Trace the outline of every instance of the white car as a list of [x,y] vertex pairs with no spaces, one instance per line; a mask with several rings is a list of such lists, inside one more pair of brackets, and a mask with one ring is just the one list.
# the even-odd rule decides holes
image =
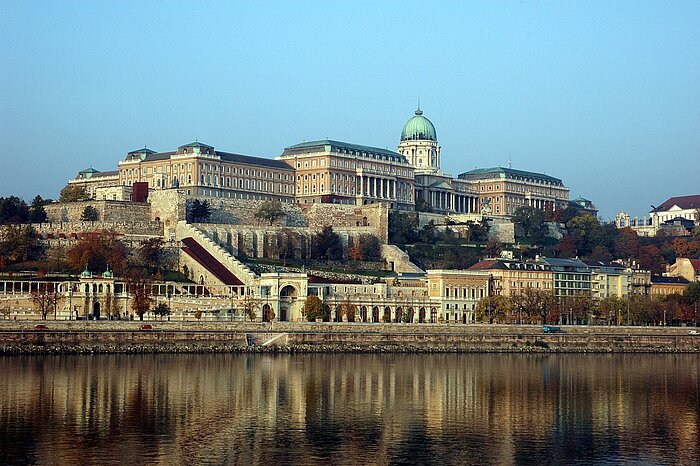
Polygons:
[[696,335],[700,334],[700,332],[697,330],[690,330],[689,333],[691,335]]

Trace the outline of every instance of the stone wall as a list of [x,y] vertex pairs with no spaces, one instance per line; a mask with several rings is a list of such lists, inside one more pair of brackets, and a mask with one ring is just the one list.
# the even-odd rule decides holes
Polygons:
[[336,204],[320,204],[302,205],[303,212],[308,220],[308,225],[312,230],[319,231],[325,226],[331,225],[336,232],[343,231],[351,232],[362,228],[368,229],[384,243],[388,243],[388,205],[381,203],[362,206],[355,206]]
[[514,224],[510,220],[500,219],[492,219],[488,221],[489,228],[488,233],[489,240],[495,240],[504,243],[515,243],[515,233]]
[[124,223],[139,222],[147,222],[152,220],[151,215],[151,205],[144,203],[137,203],[124,201],[102,200],[91,200],[87,201],[82,201],[66,203],[53,203],[44,207],[50,223],[80,222],[81,215],[87,206],[92,206],[98,211],[98,221],[105,222],[120,222]]
[[52,223],[32,224],[34,231],[44,239],[78,239],[81,233],[108,231],[112,231],[118,234],[126,237],[143,236],[161,236],[163,233],[163,226],[160,222],[152,221],[126,222],[111,222],[98,221],[94,222],[64,222]]

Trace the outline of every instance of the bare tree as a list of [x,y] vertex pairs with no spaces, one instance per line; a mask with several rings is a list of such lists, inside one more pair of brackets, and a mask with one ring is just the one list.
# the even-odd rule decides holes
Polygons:
[[62,298],[55,283],[40,283],[36,290],[32,291],[31,296],[32,301],[38,311],[41,314],[42,320],[46,320],[48,315],[51,311],[55,312]]

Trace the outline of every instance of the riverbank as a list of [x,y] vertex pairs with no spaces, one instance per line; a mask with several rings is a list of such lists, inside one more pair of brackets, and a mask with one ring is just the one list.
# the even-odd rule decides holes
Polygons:
[[[212,353],[216,352],[325,353],[465,353],[471,352],[514,353],[700,353],[700,335],[690,334],[691,328],[664,327],[624,327],[562,326],[562,333],[542,334],[542,326],[526,325],[383,324],[349,323],[252,323],[93,321],[61,321],[23,322],[0,321],[0,354],[83,354],[106,353]],[[45,325],[45,330],[35,330],[36,325]],[[141,329],[142,324],[152,328]]]

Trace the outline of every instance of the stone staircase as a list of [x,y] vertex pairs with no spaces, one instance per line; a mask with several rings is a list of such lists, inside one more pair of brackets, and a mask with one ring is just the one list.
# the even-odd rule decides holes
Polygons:
[[381,254],[384,259],[389,263],[393,263],[393,270],[398,273],[417,273],[421,274],[425,272],[419,267],[410,261],[410,258],[407,253],[403,251],[395,245],[386,244],[382,245]]
[[247,286],[252,286],[256,278],[258,278],[256,274],[245,265],[224,249],[213,241],[203,233],[193,226],[184,221],[180,221],[177,225],[176,230],[176,240],[180,241],[185,238],[191,237],[216,259],[227,268]]

